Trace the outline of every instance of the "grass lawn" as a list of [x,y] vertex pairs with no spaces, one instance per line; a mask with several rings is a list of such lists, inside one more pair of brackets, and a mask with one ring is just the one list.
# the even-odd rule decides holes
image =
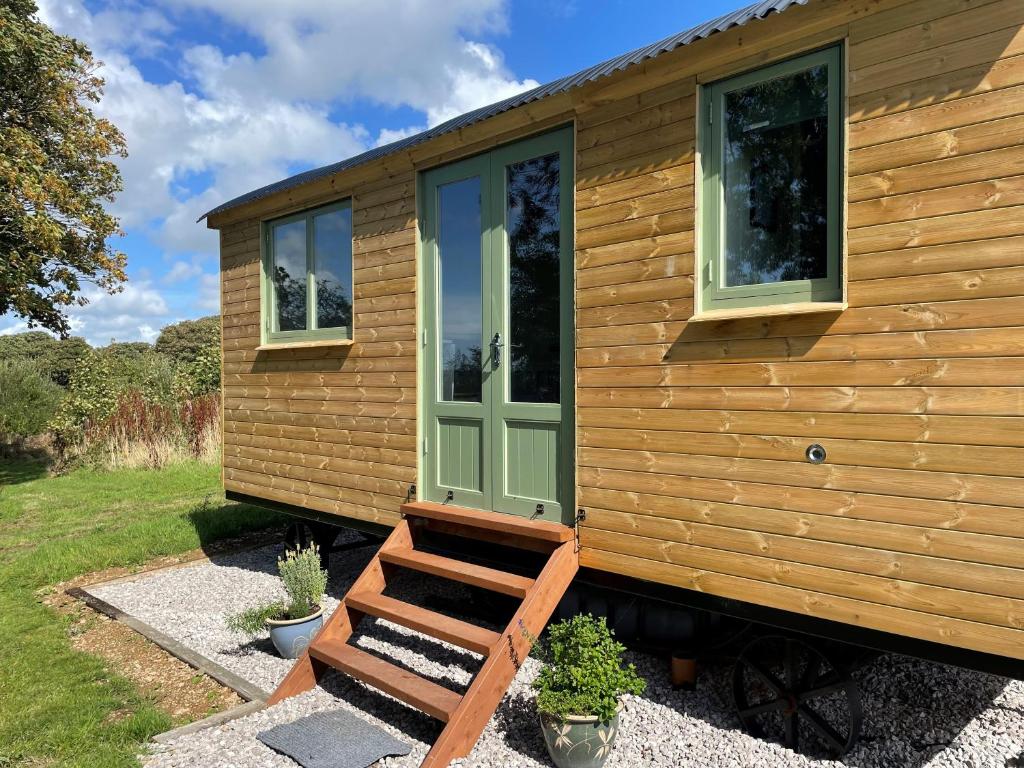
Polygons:
[[140,564],[156,556],[181,553],[239,533],[281,521],[274,513],[224,501],[217,467],[190,463],[156,471],[137,470],[110,472],[80,470],[62,477],[50,477],[41,463],[0,459],[0,766],[87,766],[91,768],[135,765],[138,747],[152,735],[173,726],[168,717],[138,695],[131,683],[108,672],[102,660],[72,649],[64,619],[41,603],[41,593],[48,586],[103,568]]

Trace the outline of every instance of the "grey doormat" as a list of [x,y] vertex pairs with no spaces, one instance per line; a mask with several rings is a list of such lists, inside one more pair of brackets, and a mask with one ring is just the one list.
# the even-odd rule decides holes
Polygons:
[[257,738],[269,747],[291,758],[306,768],[366,768],[387,755],[408,755],[412,747],[394,738],[377,726],[367,722],[347,710],[334,710],[313,714],[258,734]]

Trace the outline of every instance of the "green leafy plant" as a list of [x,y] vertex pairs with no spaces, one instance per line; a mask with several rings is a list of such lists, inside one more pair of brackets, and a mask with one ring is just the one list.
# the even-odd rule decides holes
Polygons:
[[72,375],[66,395],[49,424],[58,454],[58,470],[65,470],[82,463],[109,469],[120,467],[159,467],[190,458],[213,461],[220,443],[219,395],[190,396],[176,388],[176,369],[173,361],[143,344],[118,344],[89,352],[78,364]]
[[271,620],[279,620],[287,617],[287,607],[281,600],[252,608],[229,616],[226,621],[227,627],[233,631],[242,633],[251,636],[257,635],[266,628],[266,621]]
[[60,404],[64,392],[32,361],[15,359],[10,361],[0,360],[0,443],[8,442],[16,444],[44,432],[48,423]]
[[0,336],[0,360],[30,360],[39,366],[41,372],[61,386],[66,388],[78,363],[92,349],[82,337],[56,338],[44,331],[30,331],[22,333]]
[[615,715],[620,697],[628,693],[638,695],[646,689],[646,682],[637,674],[634,664],[623,664],[624,646],[615,639],[604,618],[595,618],[589,614],[576,616],[549,627],[547,644],[535,644],[536,653],[545,663],[533,685],[537,692],[537,708],[542,713],[563,720],[570,716],[596,716],[604,722]]
[[108,293],[115,293],[126,279],[126,256],[110,247],[119,230],[118,219],[106,208],[123,186],[116,158],[126,156],[125,139],[114,125],[93,113],[91,107],[101,100],[103,84],[98,63],[83,42],[57,34],[39,18],[33,0],[7,0],[0,4],[0,227],[0,315],[10,313],[64,336],[71,329],[67,308],[88,303],[82,289],[86,283]]
[[254,636],[265,629],[266,620],[301,619],[311,615],[318,610],[326,589],[328,573],[321,568],[318,548],[314,543],[307,548],[294,551],[288,549],[283,557],[278,559],[278,568],[288,599],[287,603],[277,600],[227,617],[227,625],[231,630]]

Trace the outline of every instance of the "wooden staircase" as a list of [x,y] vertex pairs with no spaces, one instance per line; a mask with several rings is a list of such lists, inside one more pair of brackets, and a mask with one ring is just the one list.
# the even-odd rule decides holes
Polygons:
[[[268,700],[268,705],[313,688],[328,668],[335,668],[447,724],[421,765],[425,768],[442,768],[454,759],[468,755],[495,710],[524,659],[528,656],[532,639],[540,634],[579,568],[573,529],[563,525],[428,502],[403,504],[403,518],[371,560],[307,650]],[[355,627],[364,616],[379,617],[485,656],[484,663],[463,695],[349,644]],[[383,595],[388,579],[400,567],[483,588],[522,600],[505,630],[500,633]],[[415,549],[417,537],[424,530],[548,553],[548,558],[536,580]]]

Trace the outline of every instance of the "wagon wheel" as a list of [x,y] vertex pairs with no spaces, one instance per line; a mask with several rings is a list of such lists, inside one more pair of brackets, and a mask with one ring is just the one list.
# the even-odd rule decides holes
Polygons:
[[820,650],[802,640],[780,636],[766,636],[754,640],[746,646],[737,659],[733,672],[733,697],[738,717],[747,732],[757,737],[781,742],[791,749],[802,751],[800,746],[816,744],[835,757],[846,753],[856,742],[862,723],[862,713],[859,689],[844,666],[833,661]]
[[295,521],[288,526],[284,538],[285,546],[290,549],[304,549],[309,547],[310,543],[316,543],[319,551],[322,568],[328,569],[330,555],[332,551],[334,542],[339,532],[339,528],[328,524],[309,521]]

